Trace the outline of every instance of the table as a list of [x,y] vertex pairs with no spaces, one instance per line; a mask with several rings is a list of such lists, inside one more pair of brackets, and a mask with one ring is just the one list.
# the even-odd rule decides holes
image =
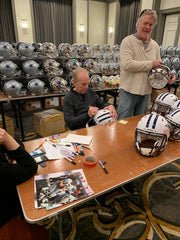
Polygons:
[[[10,102],[12,107],[15,114],[15,118],[17,127],[20,127],[21,133],[21,137],[22,141],[25,141],[24,131],[23,122],[21,111],[22,111],[21,101],[26,100],[37,99],[41,99],[55,97],[62,97],[66,95],[66,93],[49,93],[41,95],[31,95],[29,94],[25,96],[14,97],[10,97],[5,94],[6,93],[0,92],[0,108],[2,116],[2,118],[3,128],[6,129],[6,126],[4,112],[3,103]],[[104,89],[94,89],[101,98],[102,96],[105,102],[107,98],[107,94],[109,94],[114,97],[114,104],[115,108],[116,106],[117,97],[119,93],[119,89],[117,88],[108,88]]]
[[[93,139],[91,143],[91,150],[84,148],[85,156],[77,156],[75,161],[78,165],[74,165],[64,159],[45,162],[48,165],[44,168],[38,167],[37,175],[45,174],[71,170],[76,169],[83,169],[85,175],[90,186],[94,192],[94,194],[85,198],[79,200],[51,210],[41,209],[35,209],[34,204],[34,177],[23,183],[17,186],[19,196],[25,218],[29,223],[33,223],[50,218],[63,212],[73,207],[121,186],[129,182],[162,166],[178,159],[180,154],[179,148],[180,144],[179,142],[168,142],[166,149],[162,154],[154,158],[150,158],[142,156],[135,150],[134,143],[134,139],[135,129],[140,118],[140,116],[127,119],[127,124],[122,124],[117,121],[103,125],[95,126],[74,131],[70,133],[93,136]],[[86,167],[83,163],[83,159],[88,156],[92,156],[101,161],[107,160],[106,167],[109,173],[107,175],[102,168],[98,163],[95,167]],[[40,139],[25,142],[25,147],[29,152],[35,149],[42,140]],[[70,132],[65,132],[61,137],[67,136]]]

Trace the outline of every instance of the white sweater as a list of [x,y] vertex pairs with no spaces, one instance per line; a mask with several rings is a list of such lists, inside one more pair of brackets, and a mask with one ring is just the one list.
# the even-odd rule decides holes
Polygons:
[[152,61],[155,60],[161,60],[160,53],[159,45],[152,39],[150,39],[150,41],[146,50],[144,50],[144,46],[142,41],[138,39],[133,35],[130,35],[123,39],[121,43],[120,50],[120,62],[121,66],[120,81],[120,88],[124,89],[124,90],[133,94],[143,95],[150,94],[152,90],[152,88],[149,83],[148,80],[148,74],[152,67]]

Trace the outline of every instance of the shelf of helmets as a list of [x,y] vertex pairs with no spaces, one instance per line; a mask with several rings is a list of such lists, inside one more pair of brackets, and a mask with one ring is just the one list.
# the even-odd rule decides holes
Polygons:
[[174,73],[176,77],[176,79],[175,83],[170,86],[169,84],[167,88],[166,88],[158,90],[157,89],[153,89],[152,94],[152,101],[155,100],[158,95],[163,92],[168,91],[176,95],[180,100],[180,46],[174,46],[176,47],[170,46],[166,47],[168,48],[162,48],[164,47],[160,46],[160,53],[163,64],[167,66],[170,70],[170,71]]
[[[14,50],[9,43],[1,42],[0,45],[0,74],[1,85],[0,83],[1,91],[3,92],[12,98],[23,97],[30,98],[37,95],[43,95],[49,93],[53,93],[65,95],[69,90],[72,80],[72,72],[79,66],[86,68],[89,72],[91,79],[91,86],[101,95],[103,94],[103,90],[117,89],[119,84],[119,75],[114,75],[119,73],[120,69],[119,56],[119,45],[115,45],[112,53],[109,45],[104,45],[102,51],[100,45],[94,45],[90,52],[88,44],[81,45],[73,44],[72,46],[69,44],[60,44],[57,49],[55,45],[51,43],[37,44],[38,46],[32,46],[32,44],[18,43]],[[114,95],[113,91],[111,95]]]

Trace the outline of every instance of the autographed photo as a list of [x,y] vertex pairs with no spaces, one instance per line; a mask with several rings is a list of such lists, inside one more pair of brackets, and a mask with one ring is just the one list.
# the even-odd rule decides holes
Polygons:
[[88,184],[83,171],[82,169],[78,169],[80,170],[75,170],[64,172],[55,173],[46,175],[38,175],[34,177],[35,191],[35,208],[41,208],[45,207],[48,210],[71,202],[85,197],[90,195],[94,193]]

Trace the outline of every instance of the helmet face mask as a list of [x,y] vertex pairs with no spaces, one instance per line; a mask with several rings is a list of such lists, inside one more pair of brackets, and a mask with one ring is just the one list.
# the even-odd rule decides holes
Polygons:
[[135,133],[134,144],[135,148],[141,155],[149,157],[154,157],[159,155],[164,151],[170,135],[170,127],[166,119],[162,116],[158,114],[152,113],[141,118],[137,125]]
[[169,123],[170,127],[170,136],[169,140],[180,140],[180,109],[175,109],[177,110],[172,111],[170,114],[166,115],[166,118]]
[[176,95],[169,93],[165,92],[167,93],[162,93],[157,97],[153,103],[151,110],[151,112],[154,112],[160,114],[160,115],[164,116],[170,112],[172,111],[172,107],[175,102],[179,100],[178,99]]
[[164,134],[154,134],[149,132],[145,133],[142,131],[138,129],[136,129],[135,138],[135,147],[138,152],[142,155],[144,156],[153,157],[160,155],[164,150],[166,146],[167,140],[167,136]]

